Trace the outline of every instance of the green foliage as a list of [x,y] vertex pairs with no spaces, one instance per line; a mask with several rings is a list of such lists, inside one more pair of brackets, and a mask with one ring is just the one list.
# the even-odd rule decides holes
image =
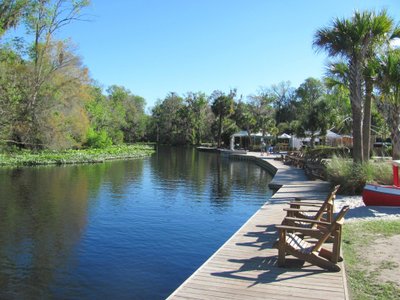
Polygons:
[[392,158],[396,160],[400,159],[400,135],[399,131],[400,121],[400,66],[400,49],[394,49],[396,50],[391,50],[386,53],[379,59],[380,67],[378,73],[379,81],[378,85],[382,93],[381,100],[382,101],[379,106],[386,119],[391,131],[391,136],[393,148],[392,154]]
[[366,267],[369,263],[366,259],[365,254],[373,244],[377,238],[386,237],[400,234],[400,221],[366,221],[360,222],[346,223],[343,229],[343,249],[347,274],[348,278],[351,295],[353,299],[400,299],[400,288],[392,282],[383,282],[377,278],[383,269],[389,269],[396,267],[396,263],[387,261],[383,263],[374,270],[367,270]]
[[212,102],[211,108],[213,112],[218,120],[218,125],[217,144],[219,148],[221,145],[224,119],[230,116],[234,111],[234,99],[236,96],[236,90],[231,90],[229,94],[226,95],[220,91],[214,91],[210,97]]
[[48,150],[35,152],[27,150],[17,151],[10,153],[6,153],[0,154],[0,166],[9,166],[13,167],[18,166],[25,166],[44,165],[55,164],[59,165],[64,164],[89,163],[96,163],[114,159],[120,159],[137,158],[147,156],[154,152],[154,147],[142,144],[137,144],[133,145],[129,145],[111,146],[106,148],[98,149],[75,150],[53,151]]
[[102,131],[96,132],[93,128],[89,128],[87,135],[87,139],[85,145],[90,148],[104,148],[108,147],[112,145],[112,141],[105,130],[100,130]]
[[206,95],[200,92],[198,93],[189,93],[182,97],[175,93],[168,94],[165,99],[159,101],[153,109],[151,118],[147,122],[147,130],[149,138],[160,143],[167,144],[190,144],[194,145],[204,142],[210,142],[212,137],[211,132],[211,126],[214,119]]
[[263,137],[268,133],[272,133],[270,128],[274,128],[276,123],[274,118],[275,112],[272,107],[273,99],[269,94],[264,91],[260,91],[257,95],[249,96],[249,107],[252,114],[255,119],[256,123],[255,127],[262,131]]
[[210,106],[209,107],[207,96],[203,93],[188,93],[185,98],[186,106],[184,110],[186,113],[187,123],[188,127],[186,129],[188,133],[190,143],[193,145],[198,145],[202,143],[202,141],[210,140],[211,133],[211,129],[210,120],[213,118]]
[[295,94],[295,89],[290,85],[292,84],[288,81],[284,82],[281,82],[277,84],[273,84],[270,89],[269,89],[264,92],[272,101],[273,107],[275,110],[275,118],[276,124],[283,122],[290,122],[294,120],[296,114],[295,111],[296,107],[295,103],[296,99]]
[[[254,113],[252,112],[256,109],[249,103],[245,103],[241,101],[238,102],[236,106],[235,111],[232,117],[235,121],[237,126],[242,129],[247,131],[249,135],[250,136],[253,132],[257,132],[260,128],[259,128],[257,120]],[[250,147],[252,146],[251,143],[252,143],[252,139],[250,139]]]
[[317,134],[321,135],[325,135],[332,122],[332,116],[330,107],[323,97],[326,93],[323,83],[315,78],[307,78],[296,91],[296,94],[299,100],[297,104],[298,119],[297,126],[295,129],[296,134],[301,137],[310,136],[311,138],[310,143],[312,148],[314,145],[314,141]]
[[345,158],[335,156],[327,163],[327,168],[328,180],[334,184],[340,184],[342,193],[353,195],[354,194],[361,194],[363,188],[367,182],[374,182],[382,184],[392,184],[392,174],[391,165],[387,162],[383,161],[375,162],[371,161],[360,164]]
[[[364,154],[364,149],[369,149],[370,138],[363,139],[363,128],[368,128],[369,124],[363,124],[363,120],[367,120],[371,117],[369,109],[363,110],[364,103],[369,104],[371,99],[372,85],[371,76],[365,76],[368,65],[367,62],[380,50],[382,45],[390,39],[398,36],[399,31],[394,25],[394,20],[388,16],[387,12],[384,10],[378,13],[371,11],[355,12],[351,18],[347,19],[336,18],[330,26],[319,29],[314,36],[314,46],[327,52],[329,56],[343,58],[348,67],[348,72],[345,70],[346,77],[340,75],[341,83],[348,84],[350,92],[350,98],[352,110],[353,132],[353,158],[355,162],[361,163],[365,160],[369,160],[368,153]],[[365,136],[368,137],[369,133],[369,128]],[[364,115],[367,110],[367,115]]]
[[0,38],[10,27],[16,27],[20,21],[22,16],[29,5],[30,0],[2,0],[0,3]]

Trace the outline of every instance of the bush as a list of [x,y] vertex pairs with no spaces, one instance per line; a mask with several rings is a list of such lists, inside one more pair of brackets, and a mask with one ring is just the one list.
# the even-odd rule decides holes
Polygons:
[[98,132],[93,129],[94,128],[89,128],[87,135],[87,140],[85,144],[88,148],[106,148],[112,145],[112,141],[105,130],[102,130]]
[[334,156],[331,161],[327,165],[327,172],[328,180],[334,184],[340,184],[341,186],[340,192],[346,194],[352,195],[357,194],[361,194],[363,188],[367,182],[371,183],[388,184],[392,184],[393,179],[391,165],[386,161],[379,161],[377,162],[371,161],[361,164],[355,164],[352,160],[340,157]]

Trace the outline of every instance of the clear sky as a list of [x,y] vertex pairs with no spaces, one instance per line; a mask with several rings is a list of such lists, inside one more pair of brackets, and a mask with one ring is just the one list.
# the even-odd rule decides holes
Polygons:
[[145,98],[148,107],[152,107],[157,99],[162,99],[170,92],[176,92],[181,95],[190,91],[194,92],[201,91],[209,94],[216,89],[228,92],[230,88],[237,88],[239,94],[245,96],[256,93],[260,87],[267,87],[282,81],[290,81],[293,87],[297,87],[308,77],[322,78],[327,57],[325,53],[316,53],[312,46],[313,35],[318,28],[329,25],[334,17],[350,17],[355,10],[373,9],[379,10],[385,7],[396,22],[400,22],[400,0],[359,0],[166,0],[92,0],[92,4],[84,11],[92,21],[74,23],[64,28],[61,35],[72,39],[77,45],[77,54],[82,57],[83,63],[89,68],[92,78],[105,87],[115,84],[124,86],[132,92]]

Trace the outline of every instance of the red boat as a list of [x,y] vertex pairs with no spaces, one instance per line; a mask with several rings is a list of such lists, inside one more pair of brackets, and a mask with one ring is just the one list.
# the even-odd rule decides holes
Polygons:
[[366,184],[362,193],[363,201],[366,206],[400,206],[400,187],[386,185],[386,186],[382,185]]
[[400,185],[398,173],[398,168],[400,164],[400,161],[396,160],[398,161],[393,161],[393,186],[386,185],[366,184],[364,188],[362,193],[363,201],[366,206],[400,206]]

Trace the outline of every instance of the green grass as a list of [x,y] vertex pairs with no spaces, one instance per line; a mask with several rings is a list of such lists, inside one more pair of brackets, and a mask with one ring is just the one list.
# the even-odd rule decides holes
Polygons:
[[391,270],[398,267],[398,262],[384,260],[375,270],[367,270],[368,262],[364,254],[368,252],[370,246],[377,238],[388,237],[395,235],[400,235],[400,220],[395,221],[372,221],[352,223],[345,224],[343,231],[343,249],[348,280],[351,298],[356,300],[361,299],[400,299],[400,287],[393,282],[378,282],[378,277],[383,269]]
[[97,163],[115,159],[126,159],[143,157],[151,155],[154,151],[154,147],[143,144],[137,144],[133,145],[123,145],[113,146],[102,149],[68,150],[62,151],[52,151],[48,150],[36,152],[25,150],[8,153],[0,153],[0,166],[24,166],[45,165],[49,165],[53,164],[57,165],[68,164],[93,163]]

